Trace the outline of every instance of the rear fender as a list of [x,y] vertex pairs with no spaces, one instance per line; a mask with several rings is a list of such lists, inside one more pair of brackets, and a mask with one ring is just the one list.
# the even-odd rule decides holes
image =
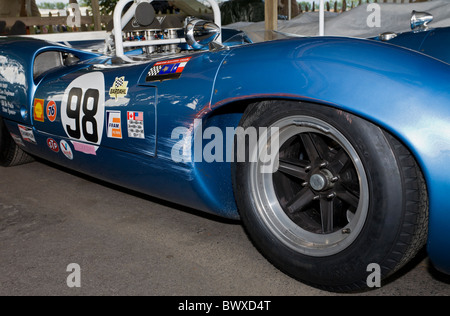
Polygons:
[[32,115],[31,111],[33,104],[35,92],[38,84],[35,80],[33,72],[35,59],[40,54],[47,51],[67,52],[75,55],[81,60],[76,66],[67,67],[67,71],[75,67],[86,67],[83,62],[99,56],[99,55],[76,50],[57,44],[33,39],[15,38],[5,38],[0,41],[0,105],[1,109],[0,116],[6,119],[27,125],[32,125]]
[[448,201],[450,170],[448,166],[450,159],[450,65],[419,53],[392,45],[375,41],[344,38],[323,37],[280,41],[244,46],[233,49],[224,62],[218,73],[211,104],[213,110],[227,106],[239,100],[289,99],[309,102],[332,107],[355,114],[383,128],[398,138],[412,151],[426,178],[430,207],[430,229],[428,247],[430,257],[439,270],[450,272],[450,222],[450,205]]

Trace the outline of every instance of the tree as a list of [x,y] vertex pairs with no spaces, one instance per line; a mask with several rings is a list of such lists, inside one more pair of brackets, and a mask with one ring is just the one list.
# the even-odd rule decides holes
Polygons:
[[61,10],[65,9],[67,5],[61,2],[53,3],[48,2],[44,2],[42,3],[41,3],[37,6],[41,9],[45,9],[54,10],[56,9]]
[[[99,0],[99,2],[100,10],[102,14],[107,15],[111,14],[114,10],[115,7],[119,0]],[[84,0],[80,1],[80,3],[81,6],[87,6],[92,8],[91,1],[92,0]]]
[[56,2],[56,7],[58,10],[62,10],[66,8],[66,4],[62,3],[63,2],[58,2],[57,4]]
[[223,2],[221,6],[222,24],[225,25],[237,22],[246,21],[251,22],[255,22],[264,21],[264,11],[265,9],[263,0],[230,0],[232,1]]

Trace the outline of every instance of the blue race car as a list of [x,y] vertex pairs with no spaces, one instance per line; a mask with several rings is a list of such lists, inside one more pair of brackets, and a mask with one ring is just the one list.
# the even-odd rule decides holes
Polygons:
[[[279,269],[303,282],[332,291],[344,292],[368,289],[369,274],[378,269],[383,280],[400,269],[427,243],[429,256],[437,269],[450,274],[450,204],[447,199],[450,185],[450,68],[441,50],[423,50],[428,40],[438,42],[440,34],[448,34],[448,29],[412,33],[405,35],[420,42],[415,51],[390,44],[403,38],[390,36],[388,43],[382,41],[335,37],[296,38],[254,44],[237,32],[221,37],[220,12],[213,0],[215,23],[188,17],[184,23],[156,17],[150,1],[120,0],[114,14],[114,28],[101,54],[35,39],[13,37],[0,39],[0,164],[6,167],[28,162],[34,156],[121,186],[227,218],[241,219],[255,246]],[[132,2],[131,6],[123,15],[124,7]]]

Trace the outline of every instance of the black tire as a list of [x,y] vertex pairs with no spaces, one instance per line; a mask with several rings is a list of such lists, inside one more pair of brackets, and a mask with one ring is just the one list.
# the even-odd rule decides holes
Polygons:
[[5,125],[2,118],[0,118],[0,166],[7,167],[16,166],[28,163],[33,161],[33,158],[26,153],[15,143]]
[[[233,163],[233,182],[235,195],[243,223],[251,239],[264,256],[281,270],[295,278],[313,286],[336,292],[348,292],[369,290],[368,278],[374,270],[368,269],[370,264],[378,264],[381,281],[391,275],[413,258],[426,242],[428,222],[428,200],[424,178],[414,158],[404,145],[380,128],[354,115],[332,108],[306,103],[286,101],[266,101],[250,106],[245,113],[240,124],[242,128],[279,127],[278,171],[274,173],[261,173],[262,162],[251,159],[254,148],[247,139],[247,161]],[[276,146],[270,137],[262,145]]]

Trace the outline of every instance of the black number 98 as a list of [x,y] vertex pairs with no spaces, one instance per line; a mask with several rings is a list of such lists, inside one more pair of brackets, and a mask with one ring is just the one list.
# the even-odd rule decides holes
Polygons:
[[98,143],[98,125],[95,117],[98,111],[99,95],[99,91],[95,89],[88,89],[83,96],[83,91],[79,88],[72,88],[69,93],[68,100],[68,104],[66,112],[68,118],[74,120],[74,129],[72,124],[67,124],[66,127],[68,135],[72,138],[80,140],[82,135],[87,142]]

